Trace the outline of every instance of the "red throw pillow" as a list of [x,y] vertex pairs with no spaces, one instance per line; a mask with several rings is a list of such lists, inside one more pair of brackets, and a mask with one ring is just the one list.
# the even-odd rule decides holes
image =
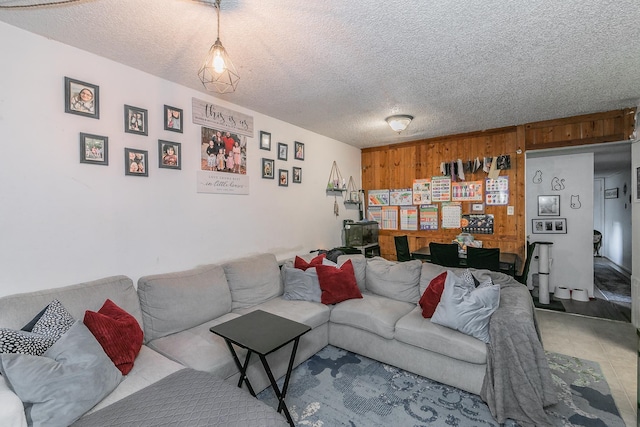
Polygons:
[[321,297],[321,302],[328,305],[335,304],[348,299],[362,298],[362,294],[358,288],[352,263],[350,259],[337,268],[332,266],[319,265],[315,268],[318,276],[320,287],[322,292]]
[[422,314],[424,318],[431,318],[433,315],[440,301],[447,275],[446,271],[431,280],[429,285],[424,292],[419,302],[419,304],[422,309]]
[[92,311],[86,310],[84,318],[84,323],[92,333],[118,369],[125,375],[129,373],[133,367],[134,361],[141,348],[143,339],[143,332],[139,324],[135,318],[124,310],[119,307],[108,298],[97,313]]
[[294,267],[298,269],[305,270],[312,267],[316,267],[322,265],[322,261],[326,256],[326,254],[320,254],[312,259],[310,262],[307,262],[303,259],[298,256],[295,256]]

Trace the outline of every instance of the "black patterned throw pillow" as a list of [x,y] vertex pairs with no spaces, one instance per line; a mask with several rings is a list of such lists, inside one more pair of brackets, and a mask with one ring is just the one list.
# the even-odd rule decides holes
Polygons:
[[75,322],[75,320],[72,316],[57,299],[54,299],[48,306],[40,318],[33,327],[31,332],[52,338],[56,341],[67,331],[68,331]]

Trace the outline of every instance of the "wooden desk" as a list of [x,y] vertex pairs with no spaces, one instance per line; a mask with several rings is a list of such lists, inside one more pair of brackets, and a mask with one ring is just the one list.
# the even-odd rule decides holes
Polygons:
[[[517,254],[504,252],[500,252],[500,271],[515,277],[515,273],[516,263],[518,258]],[[430,250],[429,246],[425,246],[411,253],[414,259],[417,259],[428,262],[431,262],[431,257]],[[466,266],[466,254],[459,253],[460,261],[460,266],[462,267]]]

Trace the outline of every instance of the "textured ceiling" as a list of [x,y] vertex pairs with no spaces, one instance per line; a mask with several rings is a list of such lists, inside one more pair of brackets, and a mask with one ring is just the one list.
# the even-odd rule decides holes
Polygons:
[[[214,96],[358,147],[366,147],[635,106],[640,98],[640,0],[389,0],[385,2],[370,0],[222,0],[220,37],[242,77],[236,93]],[[196,73],[216,36],[216,12],[209,2],[190,0],[85,0],[64,5],[24,9],[0,9],[0,20],[205,93]],[[416,116],[406,131],[399,135],[390,130],[384,119],[395,112]],[[0,0],[0,6],[30,3],[22,0]]]

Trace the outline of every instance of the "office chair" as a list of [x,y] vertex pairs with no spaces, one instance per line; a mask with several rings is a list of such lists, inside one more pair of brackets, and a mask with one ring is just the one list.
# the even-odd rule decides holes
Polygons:
[[528,274],[530,268],[530,264],[533,258],[533,255],[535,248],[537,242],[530,242],[532,243],[527,242],[527,256],[524,264],[523,269],[522,275],[518,275],[514,276],[517,281],[527,286]]
[[409,247],[408,240],[408,236],[404,235],[402,236],[394,236],[395,244],[396,251],[397,261],[403,262],[405,261],[409,261],[413,259],[410,252]]
[[467,246],[467,266],[473,268],[482,269],[486,269],[494,271],[500,271],[500,248],[478,248]]
[[440,265],[447,267],[459,267],[458,245],[454,243],[452,244],[444,244],[440,243],[430,242],[429,245],[430,250],[431,262],[432,263]]

